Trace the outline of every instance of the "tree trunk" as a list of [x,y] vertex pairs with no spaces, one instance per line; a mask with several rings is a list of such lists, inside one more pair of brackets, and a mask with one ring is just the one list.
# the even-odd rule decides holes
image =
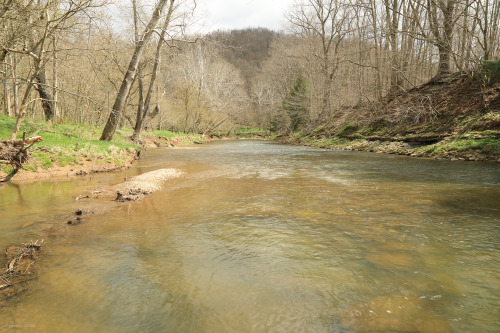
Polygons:
[[20,129],[21,124],[23,120],[24,116],[26,112],[26,108],[28,105],[29,98],[31,91],[32,86],[33,88],[34,82],[34,78],[32,77],[28,83],[21,105],[21,106],[18,112],[16,122],[13,131],[11,135],[11,140],[15,140]]
[[56,122],[60,114],[59,113],[57,100],[58,96],[58,88],[57,90],[58,81],[57,70],[58,70],[57,66],[57,62],[58,58],[57,57],[56,40],[56,36],[54,35],[52,40],[53,44],[53,64],[52,79],[53,87],[52,92],[53,96],[53,100],[52,104],[53,108],[53,117]]
[[162,12],[167,0],[160,0],[156,7],[143,35],[136,46],[132,57],[116,98],[110,115],[101,136],[100,140],[111,141],[113,137],[127,98],[137,70],[138,65],[147,42],[151,36],[160,18]]
[[9,116],[11,116],[12,111],[11,110],[11,103],[10,90],[8,81],[7,76],[8,71],[7,68],[7,62],[5,67],[4,82],[4,102],[5,114]]
[[42,106],[44,111],[45,117],[47,121],[54,119],[54,100],[51,95],[50,90],[47,84],[46,78],[45,65],[43,65],[37,73],[36,78],[37,83],[36,88],[42,101]]
[[448,47],[442,45],[438,45],[439,57],[439,63],[438,72],[435,78],[436,79],[438,80],[449,75],[450,73],[451,68],[450,63],[450,51]]
[[12,70],[12,81],[13,89],[12,87],[13,92],[14,110],[13,115],[17,116],[18,112],[18,96],[17,75],[17,61],[16,56],[14,53],[11,58]]
[[[174,7],[175,0],[170,0],[170,3],[167,15],[165,19],[157,46],[152,74],[149,85],[146,97],[142,106],[142,111],[139,107],[137,114],[136,124],[134,129],[133,140],[138,141],[143,127],[144,121],[149,110],[150,105],[154,87],[158,72],[159,65],[161,57],[161,50],[168,26],[169,26]],[[142,88],[140,92],[142,95]]]

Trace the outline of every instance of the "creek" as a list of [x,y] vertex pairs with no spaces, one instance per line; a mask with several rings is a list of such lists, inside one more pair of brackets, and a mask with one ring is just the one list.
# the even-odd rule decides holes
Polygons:
[[[473,163],[427,160],[370,153],[334,151],[280,145],[273,142],[243,140],[217,142],[189,148],[148,150],[134,167],[121,173],[88,176],[76,179],[0,186],[0,245],[2,249],[19,241],[36,240],[40,233],[48,234],[40,259],[38,277],[30,282],[28,291],[10,300],[0,311],[0,330],[33,329],[42,332],[496,332],[500,326],[500,166],[493,163]],[[102,184],[116,184],[128,177],[160,168],[176,168],[184,172],[183,178],[167,180],[162,189],[137,202],[125,203],[105,214],[86,217],[82,225],[62,227],[69,214],[87,204],[73,198]],[[51,237],[50,228],[64,230]]]

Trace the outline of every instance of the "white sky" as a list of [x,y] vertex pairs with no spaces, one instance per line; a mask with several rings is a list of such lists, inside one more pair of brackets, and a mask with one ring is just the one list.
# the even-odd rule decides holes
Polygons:
[[208,31],[219,29],[240,29],[250,27],[264,27],[275,30],[283,30],[285,21],[284,15],[294,1],[292,0],[198,0],[200,12],[206,16],[203,30]]

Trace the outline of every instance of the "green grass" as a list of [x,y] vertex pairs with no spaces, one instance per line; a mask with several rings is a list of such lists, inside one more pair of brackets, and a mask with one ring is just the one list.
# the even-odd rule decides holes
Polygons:
[[153,133],[152,134],[156,136],[166,138],[183,137],[193,137],[197,138],[202,136],[199,134],[189,134],[181,132],[175,132],[164,130],[155,130],[151,132]]
[[346,123],[342,125],[342,126],[338,131],[336,135],[341,137],[343,136],[347,136],[352,135],[357,131],[359,127],[355,124],[351,122],[346,122]]
[[467,137],[462,135],[446,142],[442,142],[429,146],[425,146],[420,149],[424,156],[436,156],[449,154],[454,155],[463,155],[469,153],[478,153],[487,155],[500,157],[500,140],[492,136],[481,138]]
[[[21,138],[23,132],[26,132],[26,137],[29,137],[38,135],[42,137],[43,141],[34,145],[30,150],[32,154],[34,167],[40,166],[44,168],[49,168],[56,164],[62,166],[70,165],[73,166],[82,163],[83,160],[95,161],[102,160],[114,161],[122,165],[129,154],[131,150],[140,150],[140,147],[132,143],[128,137],[124,136],[117,132],[112,142],[98,140],[102,131],[102,127],[80,124],[53,124],[39,120],[26,119],[22,124],[18,138]],[[15,123],[15,118],[0,115],[0,140],[9,140],[13,128]]]
[[265,132],[264,130],[259,128],[243,127],[244,128],[240,128],[236,130],[235,131],[235,135],[252,134]]

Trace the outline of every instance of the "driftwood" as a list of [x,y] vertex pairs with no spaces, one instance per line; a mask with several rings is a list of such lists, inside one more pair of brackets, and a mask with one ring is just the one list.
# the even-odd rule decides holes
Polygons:
[[22,139],[14,140],[0,141],[0,164],[7,164],[12,166],[13,170],[3,181],[4,182],[8,181],[23,167],[23,163],[27,162],[28,156],[28,149],[32,147],[35,143],[43,141],[41,136],[37,136],[26,138],[24,133]]
[[3,272],[1,267],[0,270],[0,308],[4,301],[27,290],[27,282],[35,278],[36,274],[36,270],[32,267],[34,264],[41,249],[44,240],[34,242],[32,241],[15,246],[9,247],[5,253],[7,258]]
[[28,138],[24,139],[20,139],[11,141],[9,141],[13,143],[13,145],[17,147],[31,144],[43,141],[42,137],[40,136],[35,136],[33,137]]

